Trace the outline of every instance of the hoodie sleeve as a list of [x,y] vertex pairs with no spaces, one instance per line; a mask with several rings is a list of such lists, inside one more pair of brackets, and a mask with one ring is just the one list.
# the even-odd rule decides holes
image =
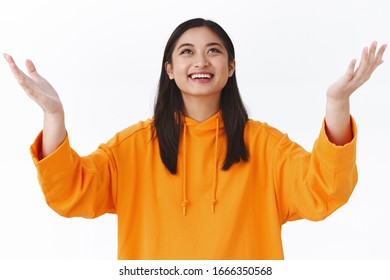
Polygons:
[[37,137],[31,146],[30,151],[35,165],[37,169],[39,183],[45,196],[46,201],[52,209],[62,216],[67,217],[79,216],[77,217],[93,218],[101,215],[105,213],[115,213],[116,170],[115,163],[109,148],[103,144],[95,152],[85,157],[81,157],[70,147],[68,135],[58,149],[44,159],[40,160],[42,141],[42,131]]
[[281,223],[289,221],[303,218],[316,221],[324,219],[340,207],[347,202],[352,193],[357,182],[356,151],[356,144],[357,130],[355,122],[351,116],[353,132],[354,137],[351,142],[342,146],[338,146],[330,142],[325,131],[325,120],[323,123],[319,136],[314,145],[311,153],[307,152],[300,146],[290,140],[286,135],[281,139],[275,152],[274,163],[274,178],[276,195],[278,200],[279,216]]

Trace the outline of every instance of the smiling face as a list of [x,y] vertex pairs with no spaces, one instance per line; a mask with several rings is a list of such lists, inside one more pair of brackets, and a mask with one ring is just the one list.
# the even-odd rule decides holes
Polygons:
[[173,50],[171,63],[166,63],[166,70],[170,79],[175,81],[182,94],[184,102],[190,97],[210,97],[219,101],[222,90],[226,84],[229,77],[233,76],[235,65],[234,61],[229,62],[227,51],[222,41],[217,34],[207,27],[196,27],[190,29],[183,33],[177,41]]

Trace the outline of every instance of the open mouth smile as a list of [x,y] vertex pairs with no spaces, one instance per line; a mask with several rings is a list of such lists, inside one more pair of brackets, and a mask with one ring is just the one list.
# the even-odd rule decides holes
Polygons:
[[189,76],[191,79],[206,80],[210,79],[215,75],[208,73],[193,73],[195,74],[190,74]]

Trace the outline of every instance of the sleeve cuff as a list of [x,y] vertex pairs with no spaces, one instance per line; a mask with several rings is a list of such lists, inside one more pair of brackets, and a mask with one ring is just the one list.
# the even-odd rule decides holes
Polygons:
[[[321,161],[325,162],[329,166],[337,166],[340,168],[350,167],[351,165],[355,165],[356,159],[357,130],[357,127],[355,121],[351,115],[351,122],[353,135],[353,139],[348,143],[344,145],[339,146],[331,142],[328,137],[325,130],[325,120],[323,121],[321,130],[318,138],[314,146],[314,150],[318,151],[321,156]],[[337,161],[337,165],[333,165],[336,163]]]
[[42,158],[42,136],[43,132],[41,131],[36,138],[30,148],[30,153],[32,157],[34,163],[37,169],[39,179],[44,183],[45,174],[51,174],[51,178],[53,178],[53,174],[56,174],[55,177],[62,177],[67,174],[61,174],[67,170],[71,170],[72,166],[72,150],[70,146],[69,139],[67,133],[64,140],[58,148],[52,153],[44,158]]

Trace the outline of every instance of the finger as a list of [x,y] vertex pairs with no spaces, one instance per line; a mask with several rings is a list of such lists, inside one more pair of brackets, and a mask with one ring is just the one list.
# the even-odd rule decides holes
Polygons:
[[377,41],[373,41],[370,46],[369,51],[369,56],[370,56],[374,57],[376,52],[378,42]]
[[17,67],[15,62],[13,58],[11,58],[13,57],[9,55],[4,53],[3,55],[11,68],[11,69]]
[[355,78],[358,79],[362,78],[367,70],[368,56],[368,49],[369,48],[365,47],[362,52],[360,62],[358,67],[355,72]]
[[366,72],[366,77],[369,78],[378,66],[383,63],[383,62],[382,58],[385,50],[387,46],[388,45],[382,45],[379,49],[377,53],[368,66],[367,73]]
[[370,65],[375,61],[375,57],[377,46],[377,41],[373,41],[370,46],[368,56],[368,65]]
[[24,73],[24,72],[19,69],[16,64],[14,60],[11,55],[4,54],[4,56],[9,65],[12,72],[19,83],[21,84],[25,81],[27,77]]
[[31,79],[22,71],[18,68],[15,62],[12,57],[12,56],[5,54],[4,55],[4,56],[9,64],[10,68],[16,79],[19,84],[28,95],[35,100],[36,100],[35,91],[31,84]]
[[383,44],[385,45],[382,45],[379,49],[375,58],[375,61],[376,65],[379,65],[383,63],[383,59],[382,61],[383,55],[387,47],[387,44]]
[[11,58],[13,57],[9,55],[4,53],[3,55],[11,68],[13,67],[17,67],[15,62],[13,58]]
[[41,77],[36,70],[36,68],[32,61],[28,59],[29,60],[26,60],[25,64],[28,71],[28,72],[32,78],[39,78]]
[[14,62],[12,56],[9,55],[5,53],[3,53],[3,55],[7,62],[10,63]]
[[356,62],[356,59],[353,59],[350,63],[348,67],[346,74],[345,72],[345,77],[346,77],[348,81],[352,79],[353,79]]

